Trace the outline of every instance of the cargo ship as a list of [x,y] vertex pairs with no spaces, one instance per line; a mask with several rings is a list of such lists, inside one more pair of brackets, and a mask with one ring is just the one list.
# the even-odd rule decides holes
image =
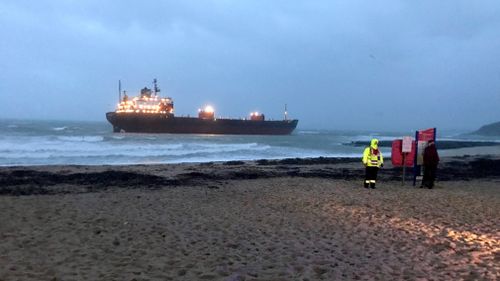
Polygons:
[[199,109],[197,117],[175,116],[173,99],[169,97],[160,98],[160,90],[155,79],[153,82],[153,90],[146,87],[141,90],[139,96],[130,99],[124,90],[122,97],[121,84],[119,82],[119,102],[115,111],[106,113],[107,120],[113,125],[113,132],[141,133],[197,134],[227,134],[250,135],[284,135],[291,134],[298,124],[298,119],[289,119],[285,104],[285,112],[283,120],[266,120],[264,114],[256,112],[252,112],[248,118],[232,119],[234,118],[216,118],[214,108],[210,106]]

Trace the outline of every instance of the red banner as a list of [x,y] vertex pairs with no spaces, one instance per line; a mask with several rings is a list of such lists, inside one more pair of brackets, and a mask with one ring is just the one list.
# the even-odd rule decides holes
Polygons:
[[417,160],[416,164],[418,165],[422,165],[423,163],[423,153],[427,144],[429,140],[435,140],[435,128],[428,128],[430,129],[420,130],[417,133],[418,142],[417,145],[418,146],[416,152]]
[[427,144],[429,140],[434,140],[435,142],[436,134],[436,128],[430,128],[428,129],[416,131],[417,146],[414,154],[416,154],[414,159],[416,160],[414,163],[414,170],[413,168],[414,174],[413,184],[415,187],[416,183],[417,177],[421,175],[421,166],[423,163],[423,153]]
[[426,142],[430,140],[434,140],[435,134],[435,128],[428,128],[430,129],[420,130],[418,132],[418,141],[426,141]]

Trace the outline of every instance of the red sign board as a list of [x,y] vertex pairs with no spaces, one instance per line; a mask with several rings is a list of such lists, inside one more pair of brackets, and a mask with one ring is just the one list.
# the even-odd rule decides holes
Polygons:
[[[414,158],[415,154],[413,153],[405,153],[403,154],[403,140],[399,139],[393,141],[392,146],[391,159],[393,166],[403,166],[403,157],[404,155],[404,165],[407,167],[412,167],[414,163]],[[416,147],[415,141],[411,140],[411,151],[414,151]]]

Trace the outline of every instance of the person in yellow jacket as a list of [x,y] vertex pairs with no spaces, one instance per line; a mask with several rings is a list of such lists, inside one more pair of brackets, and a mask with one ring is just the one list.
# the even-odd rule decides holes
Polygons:
[[369,188],[370,187],[374,189],[376,188],[376,184],[377,174],[380,167],[383,167],[383,157],[381,152],[378,148],[379,141],[376,139],[372,139],[369,147],[365,148],[362,161],[366,168],[365,175],[364,188]]

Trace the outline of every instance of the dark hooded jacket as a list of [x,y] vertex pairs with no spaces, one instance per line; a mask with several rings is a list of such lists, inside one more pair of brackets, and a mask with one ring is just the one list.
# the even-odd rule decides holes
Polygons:
[[436,147],[434,143],[431,144],[425,148],[423,158],[424,165],[437,165],[440,160],[438,155]]

